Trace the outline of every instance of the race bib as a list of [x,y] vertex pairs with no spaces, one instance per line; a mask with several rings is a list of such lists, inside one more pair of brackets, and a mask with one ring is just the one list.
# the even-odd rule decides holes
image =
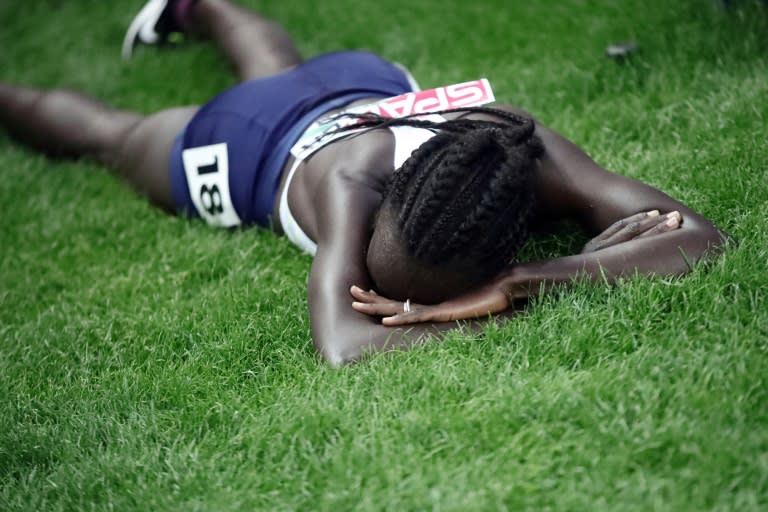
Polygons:
[[225,227],[239,226],[242,222],[234,208],[230,195],[229,180],[228,152],[226,143],[220,143],[211,145],[187,149],[182,152],[182,158],[190,195],[197,211],[209,224]]
[[321,146],[349,133],[347,132],[334,133],[341,129],[357,124],[359,120],[345,114],[358,114],[373,113],[386,118],[400,118],[415,114],[428,114],[440,111],[466,107],[480,106],[496,100],[488,80],[483,78],[478,80],[421,91],[407,93],[373,103],[352,108],[341,113],[315,121],[304,133],[290,151],[298,159],[304,158]]

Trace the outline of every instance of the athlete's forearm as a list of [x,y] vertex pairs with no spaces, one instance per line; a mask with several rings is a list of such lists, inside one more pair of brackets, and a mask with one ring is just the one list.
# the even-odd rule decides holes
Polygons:
[[[381,352],[394,351],[403,351],[428,340],[440,340],[448,330],[460,327],[472,330],[482,328],[477,322],[471,322],[460,324],[456,322],[426,323],[400,327],[387,327],[375,322],[371,317],[349,322],[342,322],[336,321],[336,325],[333,329],[318,328],[313,325],[313,336],[316,348],[326,361],[333,366],[339,366],[357,361],[363,356]],[[346,306],[351,310],[351,304]]]
[[[321,270],[326,262],[339,260],[323,250],[316,257],[309,281],[309,307],[313,342],[318,353],[332,366],[338,366],[356,361],[367,354],[389,351],[406,350],[429,339],[440,339],[446,331],[461,326],[455,321],[421,323],[417,325],[393,327],[382,325],[378,319],[357,311],[352,307],[353,297],[350,293],[351,283],[357,283],[369,290],[372,285],[368,276],[356,265],[351,265],[338,274],[325,273]],[[463,323],[461,328],[478,329],[482,326],[477,323]]]
[[710,223],[700,222],[695,225],[655,236],[628,241],[597,251],[538,262],[521,263],[511,267],[498,278],[501,288],[510,299],[517,299],[532,296],[557,285],[568,284],[578,277],[596,281],[605,281],[610,284],[621,278],[636,275],[681,275],[690,271],[693,264],[702,259],[719,253],[726,237]]

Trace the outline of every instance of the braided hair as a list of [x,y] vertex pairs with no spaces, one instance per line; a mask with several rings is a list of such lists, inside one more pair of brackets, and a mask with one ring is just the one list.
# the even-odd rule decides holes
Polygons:
[[442,122],[436,122],[413,116],[391,119],[372,114],[355,115],[359,121],[348,129],[412,126],[433,130],[437,134],[416,149],[392,176],[385,191],[385,204],[392,212],[410,254],[425,263],[456,268],[471,269],[476,276],[489,277],[509,263],[527,238],[529,222],[533,207],[533,179],[536,159],[543,153],[543,145],[534,133],[535,125],[531,119],[498,109],[469,107],[442,111],[437,114],[453,112],[486,113],[499,117],[499,121],[459,118]]

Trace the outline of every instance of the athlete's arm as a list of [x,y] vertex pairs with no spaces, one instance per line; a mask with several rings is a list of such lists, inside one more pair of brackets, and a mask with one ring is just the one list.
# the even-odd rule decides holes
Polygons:
[[[660,228],[653,236],[629,237],[624,241],[602,245],[605,241],[597,240],[586,252],[553,260],[515,265],[501,281],[506,283],[505,292],[511,296],[530,295],[537,292],[541,287],[570,281],[579,274],[594,280],[607,279],[610,283],[617,278],[638,274],[680,275],[689,271],[692,264],[708,255],[717,254],[725,239],[725,235],[703,216],[658,190],[641,182],[608,171],[597,164],[577,146],[541,124],[537,124],[536,132],[543,142],[546,149],[538,172],[539,210],[550,212],[557,216],[574,218],[592,235],[607,231],[618,222],[644,212],[659,211],[659,218],[678,212],[676,229],[665,232]],[[634,219],[623,232],[623,237],[634,228],[640,230],[648,220]],[[665,223],[656,223],[662,229]]]
[[[696,261],[719,253],[726,236],[704,217],[653,187],[603,169],[578,147],[553,131],[537,123],[536,132],[544,143],[546,151],[540,162],[537,187],[540,212],[554,218],[575,218],[590,235],[597,235],[580,254],[545,261],[520,263],[509,267],[484,287],[439,305],[413,307],[411,313],[395,311],[398,304],[359,290],[352,293],[356,300],[355,309],[373,315],[384,315],[386,325],[400,325],[431,320],[444,320],[479,317],[506,309],[515,299],[528,297],[557,284],[567,284],[577,277],[612,283],[619,278],[637,274],[679,275],[688,272]],[[648,216],[648,212],[659,212],[658,216]],[[671,227],[665,222],[677,219]],[[518,109],[509,108],[515,112],[526,114]]]
[[406,348],[432,335],[457,326],[455,322],[436,324],[421,324],[404,328],[385,327],[375,318],[356,311],[350,305],[349,290],[353,284],[371,288],[365,255],[368,245],[375,212],[381,199],[380,192],[360,178],[360,173],[342,170],[329,172],[318,186],[313,198],[315,210],[318,216],[316,239],[318,247],[311,269],[308,288],[310,317],[313,340],[317,351],[333,366],[357,360],[363,353]]

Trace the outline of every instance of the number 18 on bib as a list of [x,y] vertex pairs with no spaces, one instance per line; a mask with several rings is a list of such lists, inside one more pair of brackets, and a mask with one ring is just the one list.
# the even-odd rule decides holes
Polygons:
[[187,149],[182,152],[182,158],[191,198],[199,214],[210,224],[225,227],[237,226],[242,223],[235,209],[230,195],[229,182],[229,168],[227,143],[220,143],[211,145]]

